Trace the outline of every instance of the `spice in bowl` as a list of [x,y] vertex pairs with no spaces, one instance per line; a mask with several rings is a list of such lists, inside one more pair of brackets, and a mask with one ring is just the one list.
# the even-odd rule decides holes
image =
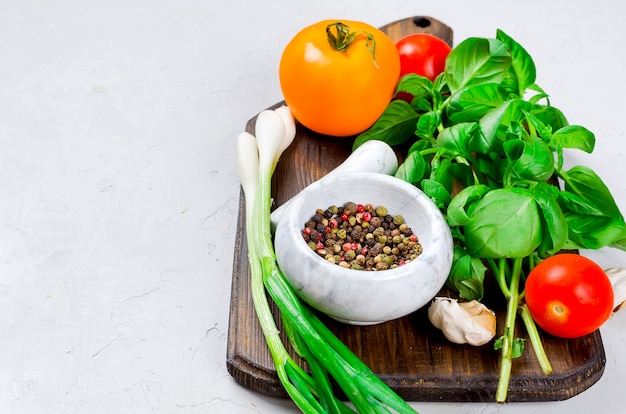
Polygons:
[[353,202],[348,202],[341,206],[330,206],[325,209],[317,209],[315,213],[306,223],[302,233],[303,238],[310,248],[327,261],[342,267],[356,270],[377,271],[395,268],[410,262],[419,256],[422,252],[422,247],[417,236],[404,220],[402,215],[391,215],[384,206],[375,206],[371,204],[357,204]]

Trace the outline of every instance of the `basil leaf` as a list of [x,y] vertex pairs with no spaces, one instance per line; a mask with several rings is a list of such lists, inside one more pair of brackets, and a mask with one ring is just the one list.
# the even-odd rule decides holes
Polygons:
[[546,125],[541,119],[531,112],[524,111],[525,115],[525,119],[527,120],[530,128],[534,129],[534,135],[536,135],[548,142],[552,139],[552,128],[550,125]]
[[537,204],[529,190],[518,188],[498,188],[489,192],[483,197],[468,207],[469,222],[464,227],[466,248],[469,254],[478,258],[523,258],[530,255],[540,245],[542,234],[541,218]]
[[399,167],[395,174],[395,177],[415,185],[419,184],[426,174],[428,169],[428,165],[419,151],[411,151],[408,155],[404,162]]
[[626,226],[623,219],[621,220],[604,216],[605,217],[572,214],[566,213],[570,241],[576,243],[577,248],[592,249],[599,249],[607,246],[622,247],[617,243],[623,240],[626,234]]
[[466,123],[461,123],[455,124],[441,131],[437,138],[437,145],[458,153],[466,157],[470,155],[469,147],[470,141],[475,131],[477,132],[478,124],[474,122],[468,122]]
[[421,183],[421,188],[424,193],[430,197],[437,207],[444,208],[450,202],[451,196],[443,184],[433,179],[424,179]]
[[410,94],[415,98],[423,97],[428,98],[432,97],[433,93],[433,84],[428,78],[411,73],[405,75],[401,77],[396,88],[396,94],[399,92],[404,92]]
[[460,90],[452,96],[446,109],[446,114],[449,120],[456,123],[465,122],[477,121],[485,115],[489,111],[497,107],[503,103],[505,99],[505,95],[504,91],[500,85],[496,83],[488,83],[486,84],[469,86]]
[[546,143],[539,138],[531,138],[530,142],[519,140],[511,140],[504,143],[503,146],[507,157],[510,161],[510,167],[515,176],[522,179],[544,182],[552,178],[554,171],[554,156],[552,151]]
[[470,147],[470,151],[486,154],[493,152],[500,154],[503,152],[502,145],[503,140],[501,137],[507,130],[512,122],[518,122],[524,118],[524,111],[530,108],[531,104],[525,101],[517,99],[505,101],[505,102],[485,115],[479,122],[482,134],[476,134],[477,139],[473,141]]
[[441,117],[439,113],[434,111],[432,111],[423,114],[419,117],[415,133],[418,137],[424,139],[433,140],[435,132],[440,124],[441,122]]
[[564,148],[572,148],[581,150],[588,153],[592,153],[595,145],[595,135],[583,126],[572,125],[570,126],[565,126],[559,129],[552,134],[552,139]]
[[594,206],[605,215],[609,217],[623,220],[621,213],[610,191],[598,175],[594,171],[587,167],[581,166],[575,166],[565,173],[561,175],[565,183],[564,190],[577,195],[590,204]]
[[497,29],[496,38],[507,45],[511,53],[512,61],[508,74],[515,84],[516,88],[515,93],[517,97],[522,98],[527,88],[535,82],[536,76],[536,68],[533,60],[528,52],[519,44],[513,39],[501,30]]
[[525,345],[525,339],[523,338],[514,338],[512,342],[512,346],[511,357],[514,358],[518,358],[522,356]]
[[400,100],[393,100],[386,108],[383,113],[372,127],[357,136],[353,144],[352,151],[368,140],[379,140],[384,142],[391,146],[398,145],[407,142],[414,136],[416,123],[419,118],[419,114],[411,108],[407,102]]
[[478,200],[491,190],[489,186],[485,185],[473,185],[465,188],[458,193],[451,201],[448,205],[446,219],[450,227],[463,226],[469,223],[470,218],[466,211],[466,207]]
[[543,257],[554,254],[563,249],[568,238],[568,227],[566,219],[557,201],[558,195],[560,191],[556,186],[545,183],[538,183],[533,190],[533,196],[539,207],[541,215],[546,226],[546,231],[539,247],[539,254]]
[[556,131],[561,128],[568,125],[568,121],[562,112],[557,108],[550,106],[545,106],[536,104],[531,107],[530,112],[540,120],[545,126],[550,126],[552,131]]
[[484,280],[487,269],[480,259],[473,258],[464,250],[459,246],[455,246],[454,249],[453,263],[446,282],[446,286],[458,292],[460,297],[468,301],[475,300],[481,301],[484,295]]
[[479,84],[492,83],[498,83],[502,81],[511,63],[511,56],[507,46],[502,42],[496,39],[474,38],[468,38],[453,48],[446,60],[444,72],[446,81],[450,90],[453,94],[457,91],[468,86]]

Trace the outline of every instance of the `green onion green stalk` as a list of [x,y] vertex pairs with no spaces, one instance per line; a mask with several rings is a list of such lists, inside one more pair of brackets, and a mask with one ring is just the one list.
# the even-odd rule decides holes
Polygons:
[[[416,413],[413,409],[378,377],[344,344],[330,331],[308,306],[301,301],[281,272],[276,259],[270,226],[271,192],[271,179],[282,152],[290,145],[295,135],[295,123],[288,107],[284,106],[274,110],[265,110],[258,115],[255,126],[256,137],[246,132],[239,134],[237,145],[238,169],[245,197],[246,233],[251,276],[251,291],[255,310],[280,380],[287,393],[301,411],[305,413],[346,413],[350,412],[369,413]],[[278,308],[288,338],[292,347],[307,363],[309,370],[303,369],[291,356],[281,338],[266,293],[268,293]],[[335,395],[335,384],[339,386],[351,404],[343,401]]]

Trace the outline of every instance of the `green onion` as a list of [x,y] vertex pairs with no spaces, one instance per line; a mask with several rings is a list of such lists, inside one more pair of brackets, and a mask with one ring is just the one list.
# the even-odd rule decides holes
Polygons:
[[[338,385],[357,411],[361,413],[415,413],[413,409],[381,380],[344,344],[327,328],[307,305],[301,301],[281,272],[276,259],[270,226],[271,190],[271,179],[281,154],[291,143],[295,135],[295,123],[288,107],[282,107],[275,110],[262,111],[258,116],[255,126],[256,137],[246,132],[239,134],[237,145],[238,169],[245,198],[246,216],[246,233],[251,276],[251,290],[254,307],[281,382],[290,397],[303,413],[340,413],[353,412],[352,408],[334,394],[334,384]],[[307,362],[310,372],[306,371],[291,357],[281,339],[266,294],[270,295],[279,310],[289,340],[294,350]]]

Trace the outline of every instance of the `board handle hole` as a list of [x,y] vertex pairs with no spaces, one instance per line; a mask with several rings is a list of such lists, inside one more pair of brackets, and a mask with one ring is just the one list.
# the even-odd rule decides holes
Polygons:
[[431,24],[431,20],[425,17],[414,17],[412,21],[415,26],[422,28],[426,28],[430,26]]

